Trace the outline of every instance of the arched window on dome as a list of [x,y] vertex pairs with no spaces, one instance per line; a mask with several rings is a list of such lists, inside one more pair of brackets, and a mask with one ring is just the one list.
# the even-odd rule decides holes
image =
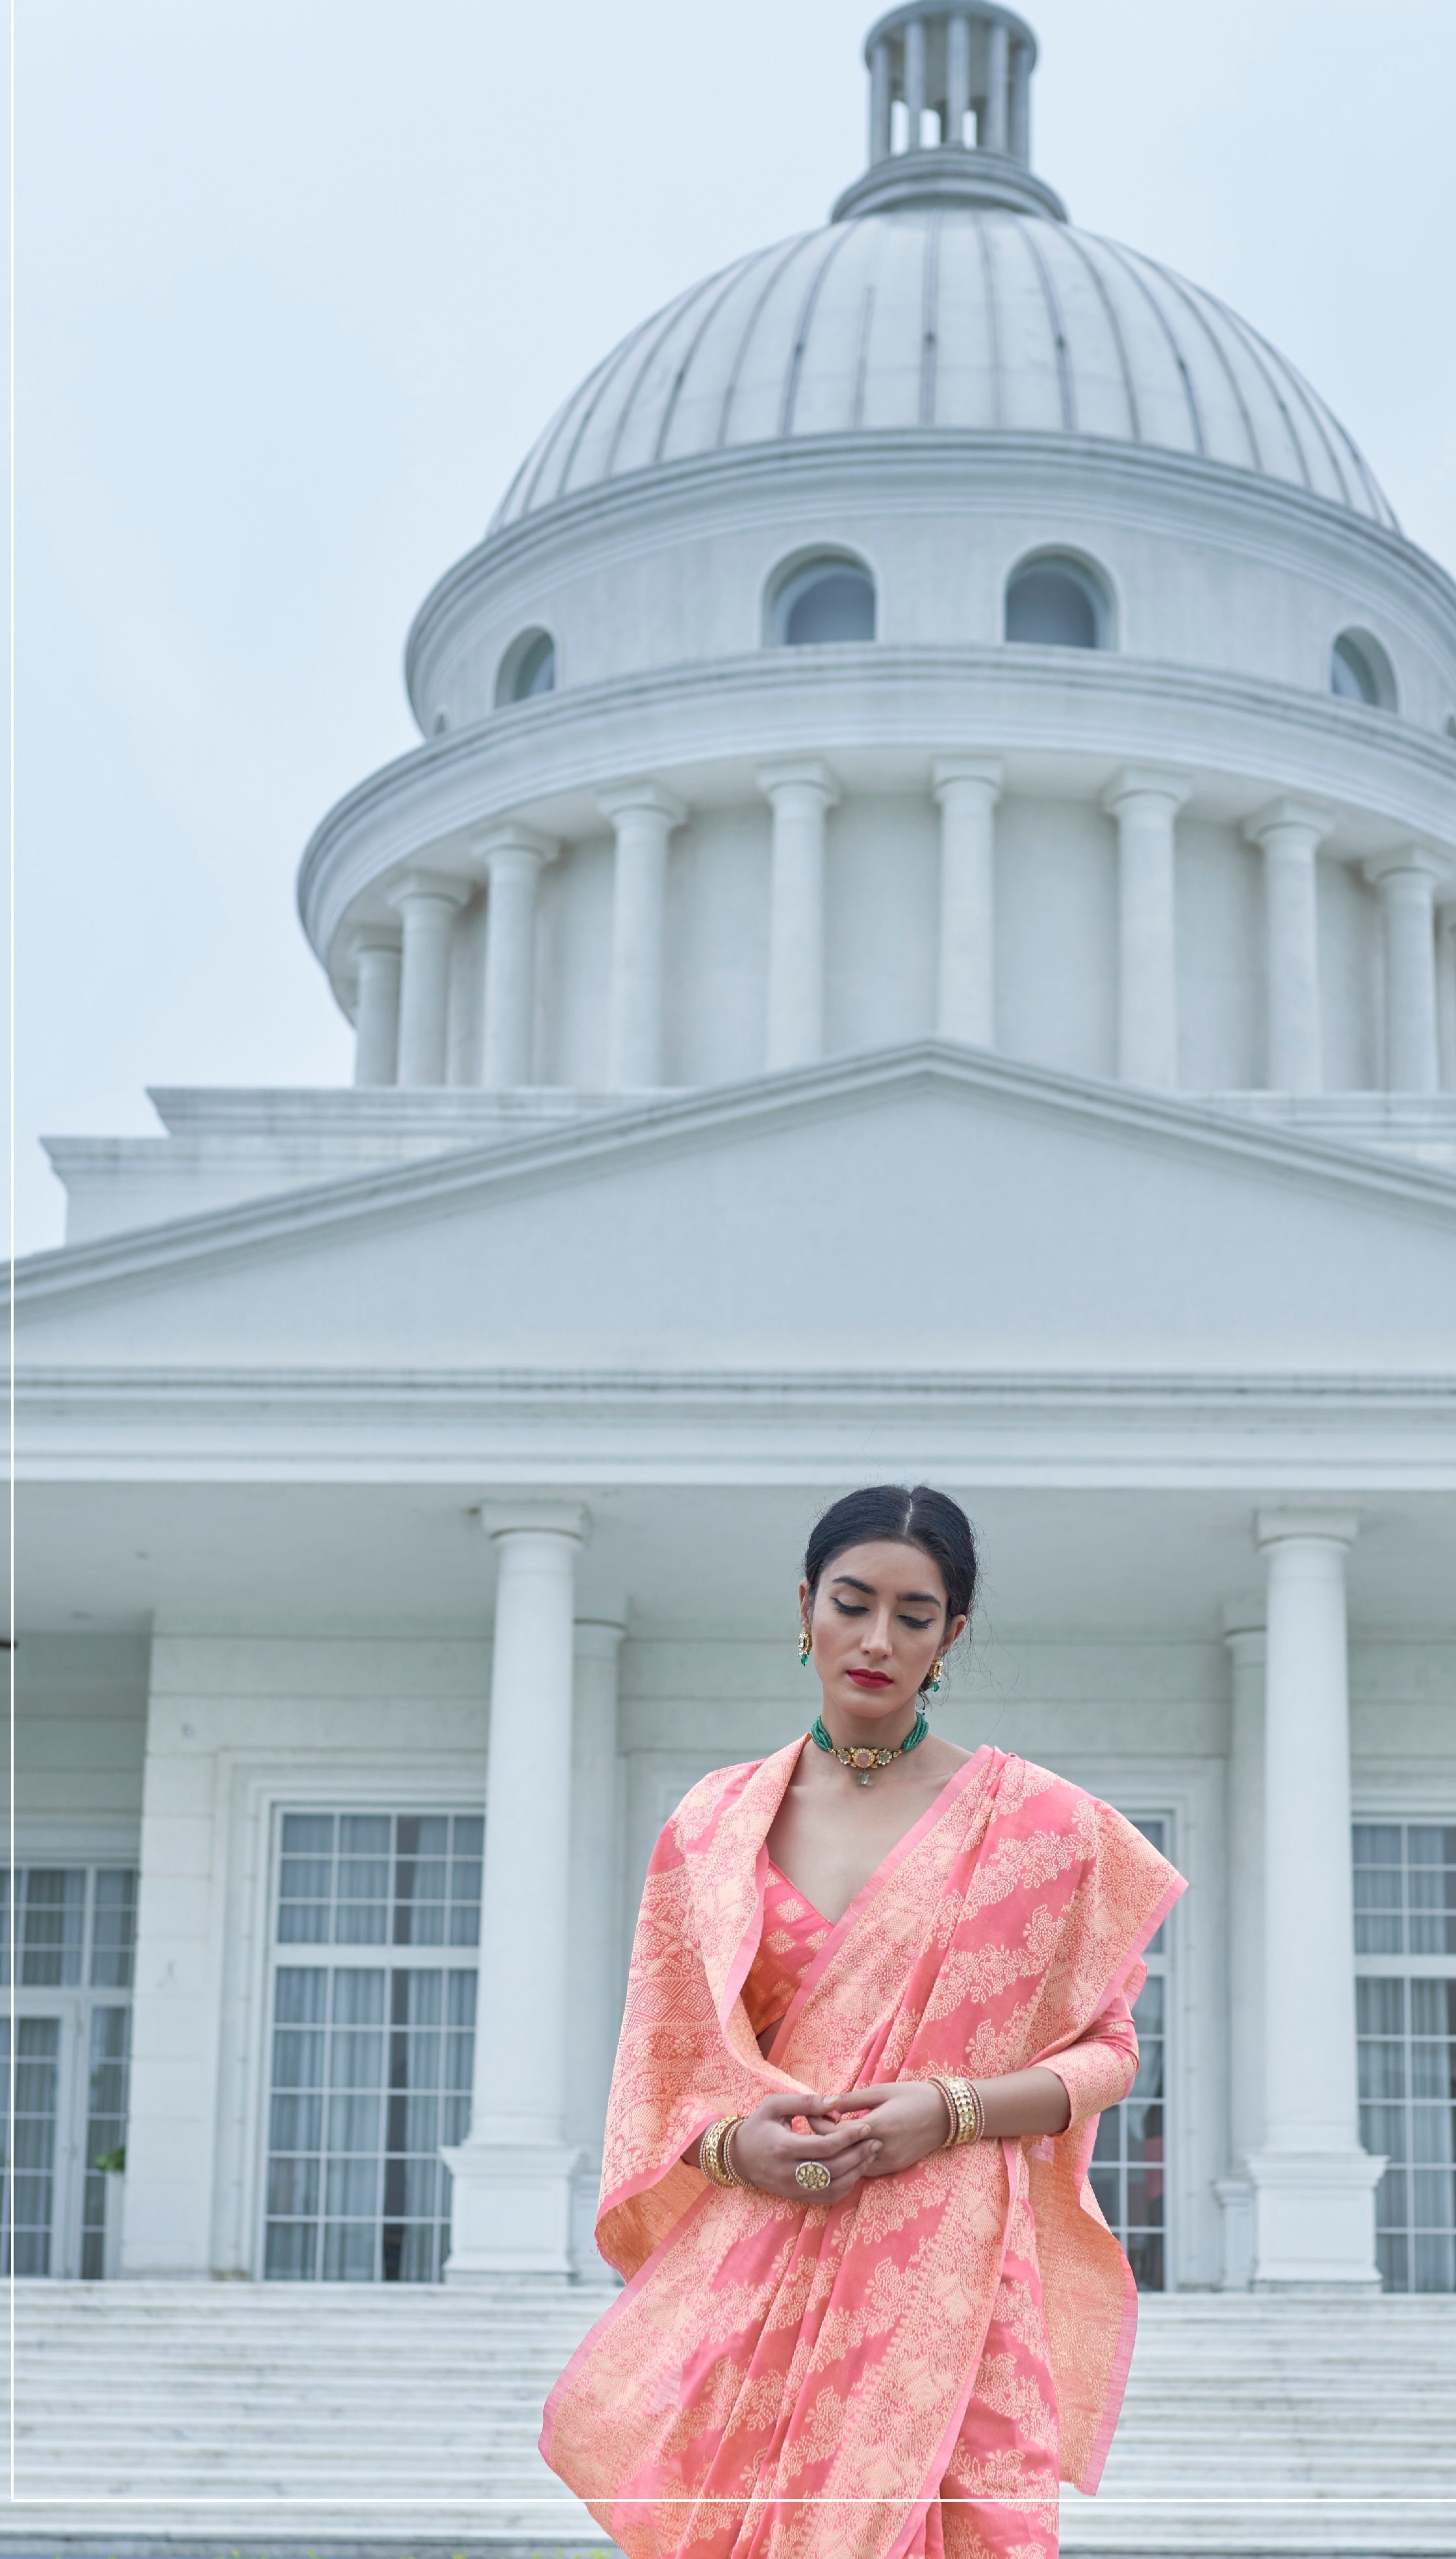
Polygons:
[[769,588],[766,637],[770,645],[790,647],[870,642],[876,638],[876,594],[873,576],[864,563],[850,554],[823,553],[786,563],[777,573]]
[[1092,564],[1065,552],[1043,552],[1019,561],[1008,577],[1005,596],[1004,635],[1008,643],[1100,650],[1112,645],[1112,609],[1110,591],[1100,573]]
[[496,707],[508,706],[554,691],[556,683],[556,650],[554,641],[548,632],[535,627],[517,636],[506,653],[498,675],[496,689]]
[[1396,709],[1396,690],[1390,663],[1380,643],[1367,632],[1349,629],[1336,637],[1331,650],[1329,678],[1330,690],[1335,696],[1386,710]]

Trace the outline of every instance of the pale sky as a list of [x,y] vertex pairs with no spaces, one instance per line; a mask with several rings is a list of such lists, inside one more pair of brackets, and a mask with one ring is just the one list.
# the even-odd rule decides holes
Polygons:
[[[475,539],[539,425],[606,349],[670,294],[749,248],[817,223],[865,157],[862,0],[16,0],[18,1211],[23,1251],[60,1241],[63,1203],[38,1134],[155,1132],[145,1086],[345,1083],[352,1041],[295,920],[292,873],[309,831],[338,796],[416,740],[399,677],[404,630],[428,586]],[[1449,262],[1456,229],[1456,0],[1038,0],[1033,159],[1081,224],[1156,255],[1228,300],[1307,373],[1360,443],[1410,536],[1456,570],[1456,347]]]

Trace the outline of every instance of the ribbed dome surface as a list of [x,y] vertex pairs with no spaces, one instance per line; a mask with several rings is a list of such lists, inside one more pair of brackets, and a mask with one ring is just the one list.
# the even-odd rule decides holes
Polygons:
[[680,296],[622,342],[566,403],[522,465],[492,525],[500,529],[557,501],[660,464],[779,439],[915,428],[1083,435],[1127,441],[1262,473],[1393,527],[1394,516],[1350,436],[1293,369],[1227,306],[1145,256],[1061,224],[996,208],[913,208],[839,223],[750,255]]

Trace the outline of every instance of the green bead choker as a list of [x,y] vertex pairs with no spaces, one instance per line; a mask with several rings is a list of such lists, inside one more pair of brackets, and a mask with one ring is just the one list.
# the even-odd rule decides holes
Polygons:
[[929,1732],[930,1728],[923,1710],[918,1707],[915,1722],[902,1742],[894,1748],[835,1744],[820,1716],[815,1719],[810,1736],[818,1748],[837,1758],[842,1766],[856,1774],[861,1785],[868,1786],[874,1773],[916,1748]]

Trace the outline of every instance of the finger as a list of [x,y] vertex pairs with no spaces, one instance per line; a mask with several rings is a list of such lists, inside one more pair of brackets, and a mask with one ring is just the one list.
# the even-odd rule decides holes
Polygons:
[[907,2086],[917,2083],[898,2082],[878,2084],[847,2092],[818,2101],[824,2112],[871,2111],[891,2098],[903,2094]]
[[830,2111],[826,2101],[817,2094],[791,2090],[776,2092],[764,2100],[755,2111],[762,2121],[789,2121],[799,2115],[824,2114]]
[[836,2176],[829,2188],[825,2190],[824,2197],[825,2202],[837,2202],[856,2189],[864,2180],[868,2172],[861,2168],[853,2168]]
[[866,2145],[836,2160],[829,2169],[829,2182],[826,2185],[807,2188],[800,2187],[796,2179],[791,2188],[796,2200],[822,2203],[833,2200],[855,2183],[863,2172],[866,2161],[879,2146]]
[[866,2137],[867,2128],[864,2124],[840,2124],[830,2132],[820,2135],[790,2135],[795,2160],[815,2158],[829,2165],[845,2151]]
[[830,2170],[831,2183],[829,2188],[821,2191],[834,2191],[846,2182],[852,2183],[872,2167],[878,2154],[867,2146],[862,2146],[859,2150],[845,2155],[833,2163]]

